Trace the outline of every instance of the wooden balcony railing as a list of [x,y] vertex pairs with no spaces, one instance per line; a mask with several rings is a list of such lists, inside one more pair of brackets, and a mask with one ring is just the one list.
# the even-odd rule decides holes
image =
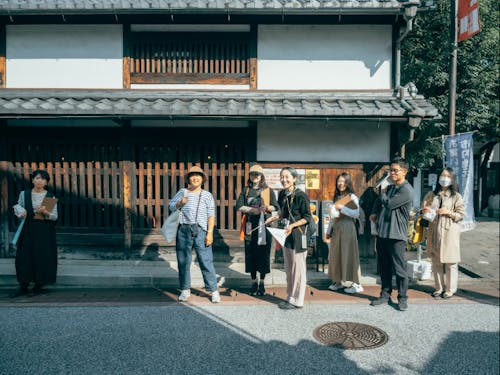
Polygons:
[[130,83],[136,84],[250,84],[251,60],[253,55],[250,37],[251,33],[130,33],[130,43],[129,47],[130,61]]

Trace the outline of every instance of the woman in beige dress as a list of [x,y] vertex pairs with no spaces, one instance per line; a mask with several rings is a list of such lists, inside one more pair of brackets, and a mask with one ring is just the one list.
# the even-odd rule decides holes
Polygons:
[[359,252],[356,227],[355,222],[359,216],[359,202],[358,198],[354,193],[350,175],[347,173],[341,173],[336,180],[336,189],[333,198],[334,203],[331,207],[330,214],[330,220],[331,224],[330,229],[325,238],[330,239],[329,261],[328,270],[332,283],[328,289],[335,291],[344,288],[344,282],[351,282],[351,286],[343,290],[347,293],[358,293],[364,290],[360,283],[361,276],[359,258]]
[[432,261],[432,266],[435,282],[435,291],[431,294],[435,297],[451,298],[457,290],[458,270],[458,262],[460,262],[460,236],[461,228],[459,222],[463,220],[464,216],[464,205],[462,197],[458,192],[458,187],[455,174],[451,168],[445,168],[441,173],[435,189],[427,194],[424,198],[422,208],[422,213],[432,218],[435,214],[435,218],[429,222],[427,237],[427,251]]

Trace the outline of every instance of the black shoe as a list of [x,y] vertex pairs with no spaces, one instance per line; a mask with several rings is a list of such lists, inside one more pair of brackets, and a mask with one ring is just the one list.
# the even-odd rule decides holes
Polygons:
[[261,280],[259,284],[257,293],[258,295],[263,296],[266,294],[265,285],[264,287],[264,282]]
[[407,299],[399,299],[399,301],[398,306],[400,311],[404,311],[408,310],[408,306]]
[[32,290],[32,294],[35,295],[39,295],[47,292],[45,291],[47,290],[43,289],[43,286],[39,285],[35,285]]
[[380,297],[376,299],[371,301],[370,305],[373,306],[379,306],[381,305],[390,303],[390,299],[381,297]]
[[256,282],[255,281],[252,285],[251,289],[250,290],[249,294],[253,296],[257,295],[258,290],[259,286],[260,285]]
[[300,308],[300,307],[294,305],[288,302],[281,304],[279,304],[279,307],[280,309],[289,310]]
[[18,288],[17,290],[9,295],[10,298],[14,298],[25,295],[29,295],[27,294],[29,293],[27,288]]

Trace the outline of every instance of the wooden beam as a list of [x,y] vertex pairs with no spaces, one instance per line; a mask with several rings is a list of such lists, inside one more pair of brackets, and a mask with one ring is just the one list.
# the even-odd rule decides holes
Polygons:
[[130,89],[131,80],[130,79],[130,73],[131,69],[130,62],[131,61],[130,54],[130,42],[129,44],[130,36],[130,24],[124,24],[123,27],[123,89]]
[[0,134],[4,135],[0,139],[0,257],[7,257],[9,254],[9,211],[8,168],[8,163],[7,159],[8,155],[7,148],[7,126],[5,120],[0,120]]
[[127,120],[123,122],[121,144],[122,156],[121,167],[122,175],[120,187],[120,194],[122,198],[122,206],[124,222],[123,221],[124,237],[124,252],[126,258],[130,257],[132,246],[133,223],[133,219],[135,211],[134,194],[134,186],[133,182],[135,178],[135,168],[133,160],[132,149],[130,143],[130,121]]
[[136,84],[248,84],[249,80],[249,74],[226,74],[218,73],[220,74],[192,73],[130,73],[130,82]]
[[252,23],[251,28],[251,34],[249,46],[249,65],[250,79],[249,77],[250,90],[257,90],[257,49],[258,29],[258,25]]
[[5,24],[0,24],[0,88],[5,88],[6,86],[6,28]]

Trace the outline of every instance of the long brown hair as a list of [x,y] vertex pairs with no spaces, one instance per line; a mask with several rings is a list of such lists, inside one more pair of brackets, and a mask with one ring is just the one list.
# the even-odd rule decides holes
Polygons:
[[346,188],[345,192],[348,194],[352,194],[355,192],[354,191],[351,178],[349,174],[345,172],[343,172],[337,176],[335,186],[335,191],[333,197],[333,202],[335,202],[340,198],[341,194],[337,187],[339,178],[343,177],[345,181]]

